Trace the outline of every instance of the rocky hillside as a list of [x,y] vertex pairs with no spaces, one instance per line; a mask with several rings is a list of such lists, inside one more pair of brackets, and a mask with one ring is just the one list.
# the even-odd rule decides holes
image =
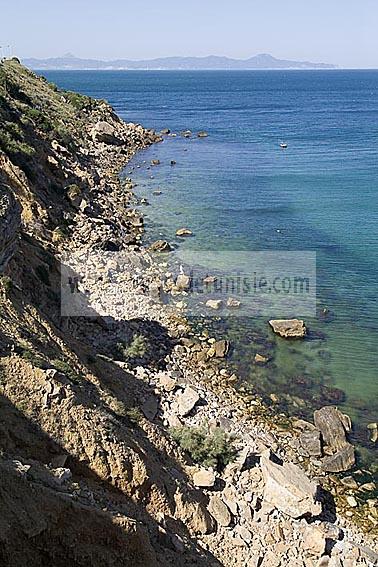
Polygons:
[[[0,64],[0,566],[133,566],[295,566],[299,567],[373,565],[377,560],[373,540],[340,514],[351,510],[372,535],[378,523],[376,504],[365,496],[369,478],[358,484],[350,475],[341,488],[321,470],[314,479],[313,468],[326,449],[331,456],[334,448],[320,417],[314,425],[296,420],[293,432],[282,419],[269,426],[260,400],[241,399],[230,386],[237,379],[229,373],[225,359],[229,344],[218,338],[194,335],[184,317],[160,301],[163,292],[178,286],[139,244],[144,221],[133,207],[132,182],[118,179],[119,171],[135,152],[161,139],[138,125],[122,123],[106,102],[59,90],[12,60]],[[62,292],[74,285],[91,316],[85,318],[82,312],[61,316]],[[345,416],[329,407],[321,415],[331,415],[338,435],[337,453],[347,447]],[[298,452],[299,438],[307,444]]]

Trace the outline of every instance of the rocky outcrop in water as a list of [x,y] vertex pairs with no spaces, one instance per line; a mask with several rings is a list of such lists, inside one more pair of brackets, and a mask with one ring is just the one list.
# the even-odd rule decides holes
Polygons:
[[284,338],[303,338],[306,334],[306,329],[304,321],[296,319],[291,319],[289,320],[270,320],[269,323],[275,333],[280,336]]

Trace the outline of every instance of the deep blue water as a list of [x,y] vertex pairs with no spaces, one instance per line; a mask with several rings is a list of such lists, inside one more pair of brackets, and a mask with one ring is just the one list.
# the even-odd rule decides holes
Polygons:
[[[132,176],[138,183],[138,195],[148,197],[152,206],[146,207],[148,238],[153,239],[161,235],[174,242],[176,228],[187,225],[195,232],[195,238],[180,243],[180,247],[191,247],[236,250],[309,250],[317,252],[317,298],[319,311],[326,306],[331,315],[325,319],[319,316],[307,321],[313,333],[312,340],[294,343],[278,339],[269,332],[265,321],[225,323],[234,345],[233,362],[252,388],[277,395],[286,407],[303,414],[314,407],[337,400],[354,419],[362,450],[374,449],[368,441],[366,425],[377,420],[378,379],[378,303],[377,299],[378,247],[378,71],[124,72],[81,72],[57,71],[44,73],[47,78],[62,87],[108,100],[123,119],[156,129],[169,128],[172,132],[208,130],[210,136],[205,139],[170,138],[133,158]],[[266,369],[253,365],[253,355],[262,350],[270,353],[272,360]],[[161,166],[146,172],[147,163],[153,158],[161,159]],[[279,149],[280,141],[289,143],[286,151]],[[158,187],[163,191],[158,197],[151,193]],[[178,161],[175,167],[168,165],[171,159]]]

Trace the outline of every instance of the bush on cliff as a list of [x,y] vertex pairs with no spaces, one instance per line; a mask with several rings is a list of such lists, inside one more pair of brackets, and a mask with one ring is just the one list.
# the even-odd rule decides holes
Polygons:
[[149,348],[149,344],[147,339],[143,335],[135,334],[129,344],[122,343],[118,343],[116,349],[116,354],[122,357],[122,360],[130,362],[134,362],[140,360],[144,358],[148,352]]
[[211,467],[221,469],[234,459],[236,452],[234,445],[234,438],[226,433],[223,429],[219,428],[211,431],[206,426],[198,427],[193,427],[184,426],[171,428],[170,432],[173,438],[180,446],[190,456],[192,460],[206,467]]

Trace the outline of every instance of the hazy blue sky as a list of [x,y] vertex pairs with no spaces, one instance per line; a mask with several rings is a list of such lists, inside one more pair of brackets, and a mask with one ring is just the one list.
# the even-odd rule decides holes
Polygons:
[[159,0],[0,0],[0,45],[12,43],[15,53],[22,57],[39,57],[58,56],[70,51],[79,57],[140,59],[172,55],[202,56],[212,54],[243,58],[265,52],[281,58],[328,62],[351,67],[378,67],[378,0]]

